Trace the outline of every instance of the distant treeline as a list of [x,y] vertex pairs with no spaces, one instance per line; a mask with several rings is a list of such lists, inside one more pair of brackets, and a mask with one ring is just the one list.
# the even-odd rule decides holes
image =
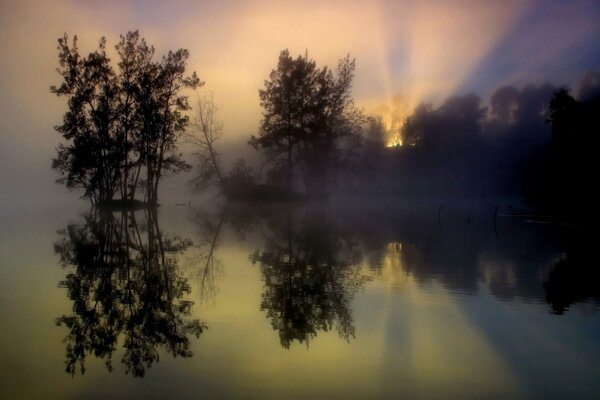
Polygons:
[[[569,90],[548,84],[526,86],[521,89],[510,86],[499,87],[490,98],[489,107],[484,107],[480,98],[473,94],[452,97],[436,108],[428,104],[420,104],[396,132],[389,132],[380,118],[372,118],[365,131],[361,155],[342,183],[346,191],[365,193],[378,193],[427,196],[524,196],[533,203],[551,208],[561,208],[592,204],[592,188],[598,180],[598,169],[593,166],[595,150],[598,144],[600,105],[600,73],[590,72],[583,79],[576,98],[569,94]],[[388,148],[385,143],[392,134],[402,139],[402,146]]]

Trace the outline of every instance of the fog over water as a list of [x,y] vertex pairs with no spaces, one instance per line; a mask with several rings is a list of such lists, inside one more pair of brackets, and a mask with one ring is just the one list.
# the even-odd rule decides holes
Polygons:
[[387,399],[399,398],[530,399],[600,399],[600,275],[597,265],[597,150],[600,145],[600,2],[589,0],[455,0],[157,1],[22,0],[0,2],[0,261],[0,399],[52,398]]

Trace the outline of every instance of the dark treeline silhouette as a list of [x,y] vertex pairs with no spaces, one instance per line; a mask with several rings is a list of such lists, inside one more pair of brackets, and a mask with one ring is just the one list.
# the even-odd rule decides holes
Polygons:
[[[574,99],[567,89],[549,84],[531,84],[523,87],[503,86],[494,91],[487,106],[476,94],[450,97],[437,108],[429,104],[420,104],[405,121],[388,129],[380,117],[367,118],[354,105],[351,92],[355,63],[348,56],[340,60],[336,71],[318,67],[307,55],[294,58],[284,49],[259,95],[263,112],[258,135],[251,137],[250,144],[263,153],[263,168],[256,172],[241,159],[229,173],[223,173],[215,143],[220,134],[220,125],[214,123],[214,105],[210,102],[199,103],[200,139],[196,139],[200,157],[197,188],[216,183],[229,200],[293,200],[301,197],[325,198],[336,189],[341,193],[365,196],[392,195],[426,197],[488,197],[509,196],[520,197],[553,213],[589,213],[597,198],[593,193],[593,183],[598,177],[593,162],[597,139],[600,84],[597,72],[587,73]],[[399,137],[403,146],[387,147],[389,137]]]
[[177,264],[177,255],[191,245],[190,240],[164,235],[159,229],[156,211],[136,212],[121,212],[95,211],[86,217],[84,223],[69,225],[62,233],[63,239],[54,246],[63,266],[71,271],[59,285],[67,290],[68,297],[73,303],[73,314],[57,318],[57,325],[66,327],[69,332],[66,338],[66,371],[71,374],[85,373],[85,361],[91,354],[105,361],[107,369],[112,370],[112,356],[121,342],[124,350],[121,361],[125,366],[127,373],[137,377],[143,377],[146,370],[159,360],[159,348],[163,348],[175,357],[191,357],[189,335],[199,336],[206,327],[199,320],[190,318],[191,301],[184,299],[191,289],[186,278],[182,277]]
[[581,214],[586,212],[585,218],[589,219],[592,213],[596,214],[596,209],[599,199],[595,184],[600,178],[596,160],[598,147],[600,143],[600,72],[589,72],[584,78],[579,89],[578,99],[573,98],[567,89],[561,89],[556,91],[550,103],[550,120],[552,124],[553,146],[541,168],[541,184],[536,187],[537,202],[547,203],[554,208],[567,207],[573,212]]
[[551,142],[550,128],[546,122],[548,104],[555,89],[552,85],[529,86],[520,90],[509,86],[500,88],[492,95],[489,110],[483,106],[481,99],[473,94],[450,97],[438,109],[428,104],[420,104],[395,134],[402,138],[402,147],[385,148],[385,137],[390,134],[380,120],[374,119],[370,123],[365,140],[366,144],[360,164],[363,171],[370,172],[371,187],[365,189],[398,194],[423,196],[522,195],[530,186],[533,172],[538,159]]
[[58,154],[52,165],[61,175],[60,181],[70,188],[83,188],[85,196],[95,204],[109,203],[116,197],[124,204],[135,204],[136,192],[140,187],[144,189],[144,201],[150,204],[157,204],[158,188],[162,177],[169,172],[177,172],[190,168],[177,151],[177,140],[187,125],[188,118],[184,113],[189,107],[187,97],[181,94],[184,88],[197,88],[203,84],[193,72],[190,76],[185,76],[185,67],[189,54],[187,50],[170,51],[159,61],[154,60],[155,50],[135,31],[123,36],[115,47],[118,57],[118,64],[115,69],[108,57],[105,38],[101,39],[97,50],[86,56],[80,56],[76,35],[70,44],[66,34],[58,40],[60,85],[50,87],[53,94],[68,97],[68,110],[64,115],[62,124],[56,127],[66,142],[58,146]]
[[[599,177],[593,160],[598,141],[598,113],[600,109],[600,85],[597,72],[589,72],[579,87],[577,99],[570,95],[568,89],[556,87],[550,84],[528,85],[520,89],[512,86],[499,87],[491,96],[488,107],[484,107],[480,98],[473,94],[452,97],[436,108],[428,104],[420,104],[400,127],[398,132],[390,132],[380,118],[372,118],[365,132],[361,155],[357,160],[353,170],[345,175],[346,190],[364,194],[383,193],[410,196],[520,196],[537,206],[561,213],[590,212],[597,200],[592,187]],[[402,147],[386,148],[386,138],[394,134],[402,139]]]
[[[228,172],[223,169],[216,143],[222,132],[222,125],[216,118],[216,105],[207,97],[198,101],[193,133],[186,135],[196,148],[197,172],[194,182],[197,189],[216,185],[229,200],[293,200],[301,198],[327,198],[335,188],[347,193],[370,195],[388,194],[408,196],[522,196],[533,204],[557,213],[589,214],[598,199],[593,189],[598,174],[593,161],[598,142],[599,72],[591,72],[586,75],[575,98],[567,90],[549,84],[499,87],[492,95],[487,108],[476,94],[453,96],[437,107],[421,103],[403,123],[394,124],[392,133],[378,117],[368,118],[355,106],[351,93],[356,62],[348,56],[342,58],[335,69],[320,67],[307,54],[293,57],[284,49],[259,94],[263,111],[258,133],[250,137],[249,143],[263,154],[263,166],[256,171],[242,159]],[[190,168],[177,149],[178,140],[188,125],[189,119],[185,112],[191,110],[183,89],[195,89],[203,85],[194,72],[186,77],[187,50],[170,51],[159,61],[154,61],[154,49],[135,31],[123,36],[115,47],[119,62],[114,67],[107,54],[106,39],[101,39],[97,50],[84,57],[79,54],[76,36],[70,44],[66,35],[58,40],[60,85],[50,87],[54,94],[68,97],[68,109],[58,130],[66,141],[58,146],[58,155],[52,165],[61,175],[60,181],[70,188],[82,188],[85,196],[95,204],[128,205],[157,204],[159,183],[165,174],[179,172]],[[390,148],[385,143],[390,136],[401,138],[402,146]],[[141,187],[144,201],[135,200]]]

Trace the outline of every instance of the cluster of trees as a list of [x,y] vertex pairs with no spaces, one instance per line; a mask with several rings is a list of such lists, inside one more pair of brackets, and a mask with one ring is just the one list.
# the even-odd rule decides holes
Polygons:
[[[499,87],[492,95],[488,106],[484,106],[481,98],[473,94],[451,97],[436,108],[429,104],[420,104],[395,133],[390,131],[380,119],[372,118],[367,128],[357,170],[363,173],[357,189],[363,192],[383,191],[394,194],[428,196],[462,195],[505,196],[524,196],[536,204],[556,208],[567,208],[582,200],[591,205],[592,193],[588,190],[596,177],[593,165],[593,150],[596,146],[598,125],[597,118],[599,93],[598,74],[589,73],[581,86],[577,101],[566,89],[547,84],[526,86],[520,89],[512,86]],[[386,138],[394,135],[402,137],[403,146],[394,148],[385,148]]]
[[[199,189],[216,184],[227,198],[239,200],[286,200],[297,198],[300,191],[309,197],[327,197],[336,180],[361,193],[380,192],[408,195],[524,195],[535,201],[574,205],[573,198],[594,198],[589,182],[595,178],[592,149],[596,147],[597,114],[600,94],[598,73],[587,74],[577,100],[566,90],[548,84],[527,86],[521,89],[506,85],[494,91],[487,108],[475,94],[451,97],[437,108],[423,103],[401,124],[396,124],[391,133],[379,118],[368,118],[355,106],[351,93],[356,62],[348,56],[341,59],[335,69],[320,67],[306,54],[293,57],[284,49],[259,94],[263,112],[258,134],[250,138],[249,145],[265,154],[266,173],[264,179],[241,160],[229,172],[223,169],[216,143],[222,133],[222,125],[216,118],[216,106],[210,97],[198,100],[193,133],[186,136],[197,148],[198,171],[194,182]],[[109,203],[116,198],[131,203],[142,187],[144,202],[157,205],[159,184],[164,174],[192,168],[178,153],[177,143],[190,121],[186,114],[191,108],[183,90],[197,88],[203,85],[194,72],[187,77],[185,69],[189,53],[181,49],[154,60],[154,49],[135,31],[123,36],[115,47],[120,62],[113,67],[107,54],[105,39],[101,39],[98,49],[85,57],[79,55],[76,36],[70,45],[66,35],[58,40],[61,85],[50,88],[55,95],[68,97],[68,108],[61,125],[55,127],[67,141],[58,146],[58,155],[53,165],[61,174],[60,181],[71,187],[84,188],[84,196],[96,204]],[[388,137],[401,137],[403,146],[391,150],[385,146]]]
[[187,88],[194,89],[203,84],[194,72],[188,76],[185,72],[189,52],[184,49],[169,52],[158,61],[154,60],[154,47],[147,44],[136,30],[123,36],[115,47],[118,58],[118,67],[113,66],[107,52],[106,40],[101,38],[97,50],[84,57],[79,53],[76,35],[70,44],[66,34],[58,40],[60,85],[51,87],[51,93],[68,98],[68,110],[64,115],[62,124],[56,127],[66,141],[58,147],[58,154],[52,165],[61,175],[60,181],[70,188],[83,188],[85,196],[95,204],[106,203],[118,197],[123,201],[132,201],[136,196],[136,190],[144,188],[144,200],[151,205],[158,202],[158,188],[162,176],[169,172],[176,172],[190,168],[177,151],[177,141],[189,122],[184,112],[190,109],[187,97],[181,93]]
[[[481,98],[476,95],[453,96],[436,108],[429,104],[421,104],[414,111],[398,128],[398,132],[389,132],[380,119],[373,119],[368,127],[362,157],[358,162],[361,170],[372,174],[369,178],[370,187],[359,186],[361,190],[380,191],[397,194],[426,196],[433,195],[506,195],[522,193],[530,182],[532,158],[551,142],[551,137],[546,120],[548,102],[554,89],[551,85],[530,85],[520,90],[509,86],[499,88],[492,96],[489,108],[484,106]],[[395,134],[402,138],[402,147],[385,148],[385,138]]]
[[[393,126],[399,132],[390,132],[379,118],[367,118],[355,107],[350,93],[355,63],[348,57],[341,60],[335,73],[325,68],[320,69],[305,55],[293,59],[285,49],[280,55],[277,68],[272,71],[263,89],[259,91],[263,113],[258,136],[251,137],[250,144],[265,152],[272,167],[267,174],[267,181],[289,189],[302,186],[309,196],[326,195],[332,188],[336,174],[343,174],[339,180],[346,188],[364,193],[383,192],[406,195],[523,196],[538,205],[563,210],[585,202],[589,211],[595,199],[589,183],[598,177],[594,171],[592,149],[596,148],[598,123],[596,116],[599,105],[600,81],[598,73],[588,72],[581,84],[577,101],[565,89],[548,84],[500,87],[492,95],[487,107],[476,94],[451,97],[436,108],[429,104],[421,104],[403,123]],[[401,136],[403,147],[386,148],[387,137]]]
[[355,152],[359,144],[362,127],[366,119],[362,111],[355,106],[351,94],[355,65],[355,61],[348,56],[340,59],[335,70],[319,66],[305,54],[293,58],[287,49],[280,52],[277,66],[270,74],[259,94],[263,115],[257,136],[251,136],[249,143],[254,149],[262,151],[266,160],[263,166],[267,166],[266,184],[257,183],[263,176],[258,176],[241,159],[229,173],[224,173],[215,144],[221,134],[221,125],[215,121],[216,109],[211,99],[204,98],[199,101],[195,126],[201,134],[192,136],[191,141],[196,145],[199,168],[195,179],[196,187],[201,188],[217,185],[228,199],[257,200],[287,200],[297,198],[299,190],[309,197],[327,197],[341,165],[347,164],[349,156]]

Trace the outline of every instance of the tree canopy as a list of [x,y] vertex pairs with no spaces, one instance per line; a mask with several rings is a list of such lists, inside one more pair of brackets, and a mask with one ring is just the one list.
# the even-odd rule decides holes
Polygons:
[[51,86],[51,93],[68,98],[68,108],[63,117],[63,123],[55,127],[67,142],[57,147],[58,154],[52,165],[61,175],[60,182],[71,188],[83,188],[85,197],[96,203],[108,202],[117,196],[123,200],[133,200],[140,185],[145,189],[144,198],[149,204],[157,204],[160,178],[167,172],[178,172],[189,168],[177,150],[177,141],[189,121],[184,112],[189,109],[188,98],[181,93],[187,88],[197,88],[203,84],[194,72],[187,77],[185,70],[189,52],[184,49],[169,52],[158,61],[154,60],[155,49],[144,40],[136,30],[121,37],[115,48],[119,61],[115,69],[107,53],[106,39],[101,37],[97,50],[86,56],[80,56],[75,35],[70,43],[66,34],[58,40],[59,73],[63,79],[59,86]]
[[340,150],[343,146],[342,139],[356,137],[360,130],[360,124],[365,121],[362,112],[355,107],[351,94],[352,83],[356,62],[348,56],[341,59],[335,72],[325,67],[320,68],[306,55],[293,58],[287,49],[281,51],[276,69],[272,70],[264,88],[259,91],[260,102],[263,109],[263,113],[258,136],[252,136],[250,142],[255,148],[265,151],[275,166],[274,171],[285,171],[285,177],[280,176],[280,180],[284,180],[289,191],[292,187],[295,169],[300,169],[306,190],[310,193],[323,193],[330,182],[331,167],[341,159]]

